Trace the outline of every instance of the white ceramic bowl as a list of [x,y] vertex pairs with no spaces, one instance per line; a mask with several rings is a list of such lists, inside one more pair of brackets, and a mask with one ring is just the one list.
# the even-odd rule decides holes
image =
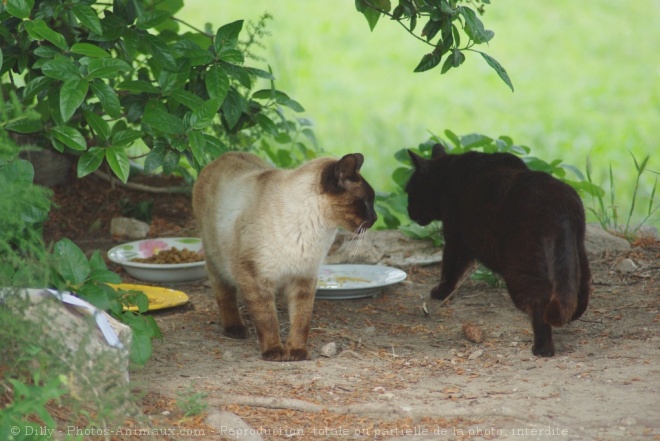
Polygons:
[[178,264],[157,264],[133,262],[133,258],[147,258],[161,251],[175,247],[179,249],[187,248],[188,250],[202,254],[203,252],[201,238],[183,237],[181,238],[160,238],[146,239],[127,243],[114,247],[108,251],[108,258],[112,261],[123,266],[126,271],[133,277],[143,281],[167,283],[180,283],[196,281],[205,279],[207,275],[204,261]]

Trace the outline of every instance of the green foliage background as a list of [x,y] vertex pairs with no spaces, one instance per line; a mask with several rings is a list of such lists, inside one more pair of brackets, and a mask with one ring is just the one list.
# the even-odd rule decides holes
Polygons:
[[[611,162],[620,210],[625,212],[632,194],[636,173],[630,151],[639,159],[659,149],[657,131],[660,126],[660,95],[657,44],[660,40],[660,3],[654,0],[617,1],[607,0],[580,5],[570,0],[539,2],[524,0],[493,1],[481,19],[496,35],[483,50],[494,57],[506,68],[516,90],[513,94],[478,54],[468,55],[464,64],[442,76],[438,68],[421,74],[412,71],[428,48],[410,37],[400,26],[382,17],[372,34],[364,17],[356,11],[352,0],[338,2],[279,0],[252,0],[248,2],[222,2],[212,12],[204,0],[187,0],[180,17],[199,25],[207,21],[217,24],[240,18],[255,20],[266,10],[274,16],[264,48],[259,53],[272,65],[279,87],[305,105],[306,115],[315,122],[314,133],[324,149],[337,155],[353,151],[365,152],[365,175],[379,190],[390,191],[395,187],[390,175],[397,166],[393,154],[403,147],[411,147],[429,138],[429,131],[441,135],[446,128],[460,134],[479,132],[495,138],[505,134],[532,148],[535,155],[548,161],[559,158],[584,170],[590,155],[594,182],[608,189]],[[647,174],[640,189],[640,207],[649,201],[654,176]],[[652,157],[647,169],[660,172],[658,160]]]

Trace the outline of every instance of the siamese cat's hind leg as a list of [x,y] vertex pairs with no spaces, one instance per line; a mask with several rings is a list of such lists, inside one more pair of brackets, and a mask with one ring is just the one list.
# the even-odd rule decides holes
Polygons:
[[226,282],[214,274],[210,267],[209,269],[209,277],[216,299],[219,308],[220,316],[223,328],[223,334],[231,338],[240,339],[247,339],[249,335],[249,331],[242,318],[238,307],[237,292],[237,287]]

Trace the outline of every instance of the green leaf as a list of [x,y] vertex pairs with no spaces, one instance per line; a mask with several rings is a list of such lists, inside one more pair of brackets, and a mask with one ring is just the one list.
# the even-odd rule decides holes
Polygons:
[[73,77],[81,77],[78,67],[68,58],[62,56],[58,56],[51,60],[47,60],[41,67],[43,74],[48,77],[63,81],[65,81]]
[[420,62],[414,70],[414,72],[422,72],[427,71],[435,67],[439,64],[441,60],[441,53],[435,50],[431,53],[425,54],[422,58]]
[[197,131],[190,131],[188,134],[188,138],[193,156],[197,161],[199,165],[203,167],[205,165],[210,161],[206,154],[205,147],[206,142],[204,136],[201,132]]
[[479,52],[489,65],[496,71],[499,76],[510,88],[513,93],[514,88],[506,70],[501,66],[499,62],[492,57],[482,52]]
[[464,6],[460,6],[458,9],[465,20],[465,32],[475,43],[480,44],[488,41],[493,38],[494,32],[485,30],[483,24],[474,11],[468,7]]
[[45,39],[63,51],[67,51],[69,47],[64,36],[48,27],[45,21],[41,19],[36,19],[26,23],[26,29],[31,36],[39,36],[39,40]]
[[223,50],[220,55],[220,59],[225,62],[230,63],[237,64],[241,64],[244,62],[244,58],[243,54],[240,50],[236,49],[229,49],[227,50]]
[[89,89],[89,81],[75,77],[67,80],[63,83],[60,95],[60,110],[64,122],[69,121],[75,112],[84,100]]
[[257,122],[261,128],[271,135],[276,135],[278,132],[277,126],[275,124],[269,117],[262,113],[260,113],[255,116]]
[[229,49],[235,49],[238,43],[238,37],[242,29],[244,20],[238,20],[222,26],[217,30],[214,41],[214,46],[218,54]]
[[174,89],[170,95],[173,98],[180,103],[192,110],[194,110],[198,108],[204,104],[204,100],[202,98],[195,94],[182,89]]
[[233,88],[229,90],[229,91],[222,105],[222,111],[229,127],[232,128],[235,126],[244,110],[247,108],[247,103],[243,97]]
[[193,121],[192,128],[195,129],[202,129],[207,126],[211,124],[218,113],[218,111],[223,101],[217,98],[213,98],[206,101],[200,106],[193,110],[191,120]]
[[130,71],[133,69],[131,65],[122,60],[114,58],[84,58],[80,60],[82,65],[83,64],[87,65],[88,75],[93,78],[104,78],[113,79],[121,72]]
[[71,52],[93,58],[106,58],[111,57],[109,53],[98,46],[93,44],[87,43],[75,43],[71,48]]
[[487,136],[476,133],[465,135],[460,137],[460,144],[465,148],[469,150],[489,144],[493,142],[493,139]]
[[[355,0],[355,6],[358,12],[361,12],[365,17],[369,25],[371,32],[374,29],[380,17],[381,13],[379,10],[376,10],[369,6],[368,2],[361,0]],[[373,4],[376,8],[389,12],[391,8],[390,0],[374,0],[369,3]]]
[[147,124],[159,131],[168,134],[184,134],[184,129],[183,122],[177,116],[173,115],[162,109],[158,108],[150,108],[145,110],[145,113],[142,119],[143,123]]
[[134,363],[139,365],[143,365],[147,362],[151,355],[153,350],[151,339],[149,335],[141,334],[134,332],[131,341],[130,355],[130,360]]
[[121,114],[121,108],[118,96],[117,95],[113,88],[100,80],[96,80],[89,85],[95,95],[99,100],[106,113],[113,118],[118,118]]
[[75,3],[72,8],[72,10],[75,16],[80,22],[82,24],[95,34],[101,36],[103,33],[103,29],[100,21],[98,17],[98,13],[90,6],[86,4],[81,2],[82,3]]
[[146,45],[148,53],[152,56],[154,60],[164,68],[171,71],[176,71],[177,67],[175,58],[172,52],[165,42],[156,36],[147,33],[144,37],[144,41]]
[[56,126],[51,129],[51,133],[54,138],[65,145],[74,150],[81,151],[85,151],[87,148],[87,144],[82,134],[76,129],[72,127],[66,126]]
[[33,0],[7,0],[4,6],[5,10],[11,15],[20,19],[25,19],[29,17],[32,9],[33,9],[35,1]]
[[112,147],[105,150],[105,157],[110,167],[117,177],[124,183],[126,183],[128,179],[130,171],[130,162],[125,150],[124,147]]
[[82,154],[78,160],[77,167],[77,177],[81,178],[93,172],[99,168],[105,156],[105,149],[98,147],[92,147]]
[[136,23],[136,27],[139,29],[146,30],[157,26],[169,19],[173,15],[167,11],[163,10],[153,10],[151,11],[145,11],[142,15],[138,16]]
[[137,130],[131,129],[124,129],[113,133],[111,138],[111,142],[113,146],[125,146],[130,144],[134,141],[141,138],[142,132]]
[[106,121],[99,115],[95,113],[88,110],[83,110],[83,114],[87,122],[101,140],[104,141],[108,140],[110,133],[110,127],[107,121]]
[[54,255],[56,259],[56,269],[59,275],[69,284],[75,286],[82,284],[88,276],[91,269],[88,261],[81,249],[70,240],[65,238],[57,242],[54,247]]
[[44,128],[40,120],[28,117],[24,117],[19,119],[12,121],[8,123],[4,126],[5,129],[11,131],[25,134],[38,132]]
[[125,90],[129,91],[133,93],[153,93],[157,94],[161,92],[159,88],[146,81],[140,80],[129,80],[121,83],[117,85],[117,89],[121,90]]
[[207,92],[210,97],[224,100],[229,89],[229,79],[227,74],[223,68],[219,65],[215,65],[210,67],[205,76],[205,83]]

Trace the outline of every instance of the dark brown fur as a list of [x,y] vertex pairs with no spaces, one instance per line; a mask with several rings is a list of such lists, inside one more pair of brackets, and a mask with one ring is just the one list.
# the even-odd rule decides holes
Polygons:
[[555,355],[551,326],[561,326],[580,317],[587,308],[590,289],[590,270],[584,247],[585,217],[583,205],[575,189],[545,173],[530,170],[517,156],[505,153],[490,154],[471,152],[460,155],[447,155],[438,144],[430,161],[410,152],[415,170],[406,188],[409,198],[408,210],[411,219],[423,226],[436,219],[442,221],[445,240],[441,281],[430,293],[433,299],[444,299],[452,293],[461,277],[475,259],[502,276],[515,305],[530,316],[534,333],[533,354],[543,356]]

